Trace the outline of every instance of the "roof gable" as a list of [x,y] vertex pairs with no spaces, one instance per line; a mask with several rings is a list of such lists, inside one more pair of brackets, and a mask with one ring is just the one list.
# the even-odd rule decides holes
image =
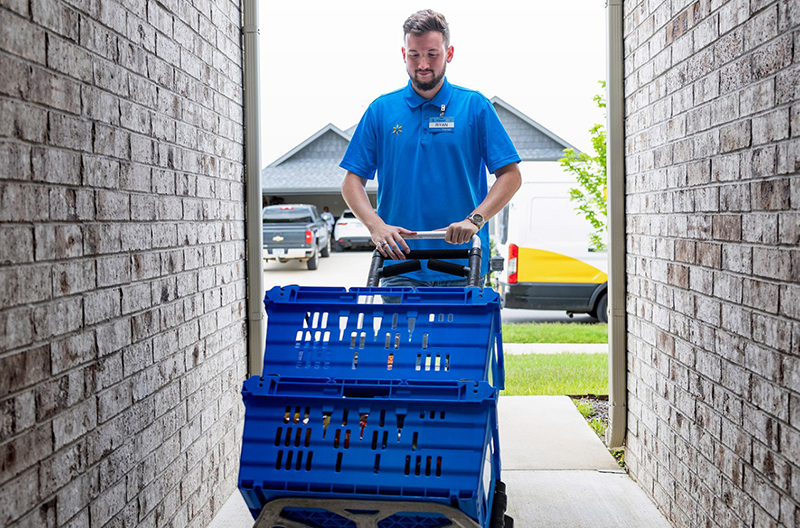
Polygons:
[[268,166],[269,167],[277,167],[287,161],[323,160],[342,159],[352,135],[344,132],[332,124],[328,124],[317,132]]
[[[328,124],[289,152],[262,170],[262,192],[270,194],[316,194],[320,193],[335,194],[339,193],[346,171],[338,166],[345,153],[352,134],[344,132],[332,124]],[[367,191],[374,191],[378,184],[372,179],[367,185]]]
[[502,123],[509,135],[523,161],[556,161],[564,156],[563,149],[570,148],[578,152],[576,148],[549,130],[498,97],[493,97],[491,100]]

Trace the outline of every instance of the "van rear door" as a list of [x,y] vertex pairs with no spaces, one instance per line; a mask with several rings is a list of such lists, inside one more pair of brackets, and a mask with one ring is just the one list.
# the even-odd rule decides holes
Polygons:
[[590,225],[574,208],[565,185],[561,182],[526,185],[512,203],[505,219],[508,229],[504,247],[506,254],[510,245],[516,245],[516,280],[506,274],[499,284],[507,308],[562,310],[573,312],[591,312],[598,298],[605,290],[607,279],[607,253],[590,247],[589,235]]

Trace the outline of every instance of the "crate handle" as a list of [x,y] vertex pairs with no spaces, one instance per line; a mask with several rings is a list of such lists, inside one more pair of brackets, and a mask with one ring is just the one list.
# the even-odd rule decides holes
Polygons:
[[504,359],[502,339],[502,332],[495,332],[495,347],[497,351],[497,355],[492,354],[492,364],[498,368],[494,369],[498,372],[498,378],[496,386],[497,390],[504,390],[505,386],[505,380]]

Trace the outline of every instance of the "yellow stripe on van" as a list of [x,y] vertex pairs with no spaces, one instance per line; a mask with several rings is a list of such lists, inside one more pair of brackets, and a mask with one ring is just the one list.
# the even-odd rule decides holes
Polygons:
[[536,249],[520,247],[518,251],[517,269],[518,273],[518,282],[557,283],[589,283],[602,284],[608,280],[607,274],[593,266],[574,258],[562,254]]

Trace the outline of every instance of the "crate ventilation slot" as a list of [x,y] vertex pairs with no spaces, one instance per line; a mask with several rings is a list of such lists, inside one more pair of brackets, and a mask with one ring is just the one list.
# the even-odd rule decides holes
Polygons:
[[303,328],[306,329],[310,328],[315,329],[323,329],[327,328],[329,313],[327,312],[306,312],[303,319]]
[[300,471],[311,471],[312,467],[313,451],[308,451],[304,459],[304,451],[297,451],[295,456],[295,452],[292,450],[286,450],[285,460],[284,457],[284,450],[278,450],[276,457],[275,468],[277,470]]
[[450,313],[451,314],[442,314],[444,313],[437,314],[431,313],[429,316],[429,322],[431,323],[438,322],[443,323],[441,322],[446,322],[450,323],[454,322],[454,314]]
[[435,459],[435,467],[434,464],[434,458],[430,456],[415,455],[417,456],[407,455],[405,461],[404,474],[407,476],[422,476],[429,477],[433,476],[440,477],[442,469],[442,457],[438,455]]
[[310,407],[305,407],[304,409],[300,406],[296,406],[294,409],[294,413],[292,413],[292,406],[286,406],[284,412],[283,423],[287,424],[292,423],[296,424],[300,423],[301,419],[301,415],[303,416],[302,423],[307,424],[309,423]]

